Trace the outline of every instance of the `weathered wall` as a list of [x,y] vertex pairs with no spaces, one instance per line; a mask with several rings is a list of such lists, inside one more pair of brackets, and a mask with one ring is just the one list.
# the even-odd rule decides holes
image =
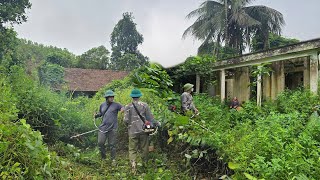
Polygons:
[[249,72],[249,68],[247,67],[242,67],[240,68],[236,68],[234,84],[234,88],[233,91],[234,96],[238,97],[239,102],[241,102],[249,100],[250,96],[250,86],[249,88],[250,83]]

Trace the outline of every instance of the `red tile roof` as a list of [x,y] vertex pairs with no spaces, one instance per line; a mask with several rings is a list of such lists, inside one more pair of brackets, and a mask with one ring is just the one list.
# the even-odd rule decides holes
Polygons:
[[101,88],[107,84],[112,82],[112,80],[117,80],[122,79],[130,73],[127,71],[121,71],[105,70],[91,69],[69,68],[65,68],[65,74],[64,79],[68,88],[68,90],[75,91],[97,91]]

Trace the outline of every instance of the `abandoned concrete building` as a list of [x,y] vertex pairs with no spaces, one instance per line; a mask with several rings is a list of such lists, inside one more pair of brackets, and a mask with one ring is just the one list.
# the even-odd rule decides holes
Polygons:
[[[251,98],[256,98],[257,104],[260,105],[263,99],[276,99],[277,94],[287,89],[293,89],[300,87],[309,88],[312,92],[317,93],[318,89],[318,81],[320,42],[320,38],[282,47],[259,52],[247,54],[229,59],[216,62],[212,67],[212,71],[219,74],[219,82],[215,87],[212,95],[220,96],[222,101],[228,100],[235,96],[242,102],[249,100]],[[255,97],[250,97],[252,94],[250,88],[252,88],[250,85],[252,79],[251,74],[249,71],[250,67],[262,65],[267,63],[271,70],[270,75],[258,75],[257,80]],[[200,76],[196,74],[196,92],[200,92]]]

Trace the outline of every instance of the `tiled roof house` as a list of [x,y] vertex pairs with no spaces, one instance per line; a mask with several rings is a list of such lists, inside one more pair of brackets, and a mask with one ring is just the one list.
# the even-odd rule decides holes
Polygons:
[[128,75],[130,73],[127,71],[123,71],[105,70],[91,69],[69,68],[65,68],[64,82],[65,81],[66,82],[66,86],[68,90],[72,92],[74,96],[76,96],[80,94],[89,96],[90,97],[94,95],[98,90],[107,84],[112,82],[113,80],[117,80],[122,79]]

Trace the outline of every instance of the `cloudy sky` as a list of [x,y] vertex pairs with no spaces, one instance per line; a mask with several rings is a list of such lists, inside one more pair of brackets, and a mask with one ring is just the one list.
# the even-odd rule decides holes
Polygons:
[[[166,67],[172,66],[182,62],[190,55],[195,55],[198,47],[200,43],[191,37],[182,40],[182,35],[185,29],[193,23],[193,20],[189,20],[184,17],[190,12],[198,7],[204,0],[30,0],[32,4],[32,8],[28,12],[28,20],[27,22],[15,27],[19,37],[27,39],[47,45],[51,45],[67,49],[77,55],[79,55],[92,48],[102,45],[106,46],[110,51],[110,35],[115,25],[122,17],[122,13],[127,12],[132,12],[138,30],[144,37],[144,42],[139,48],[142,53],[150,58],[151,61],[157,62]],[[296,38],[300,40],[308,40],[320,37],[320,24],[318,19],[320,12],[320,0],[307,0],[303,1],[293,0],[256,0],[253,5],[265,5],[280,11],[284,16],[286,23],[283,29],[283,36],[291,38]]]

